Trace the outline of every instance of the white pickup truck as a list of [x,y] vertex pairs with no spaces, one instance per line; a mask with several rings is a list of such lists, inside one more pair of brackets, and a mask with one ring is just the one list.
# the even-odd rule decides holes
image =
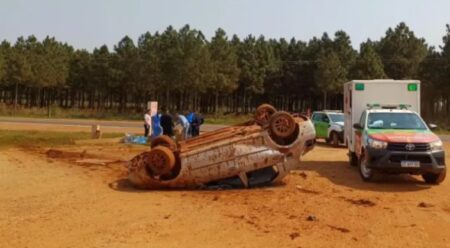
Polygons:
[[350,165],[358,165],[361,178],[365,181],[373,181],[378,173],[401,174],[399,173],[420,174],[427,183],[437,184],[442,182],[446,177],[445,154],[442,141],[430,129],[436,125],[427,125],[420,116],[420,82],[416,80],[355,80],[344,84],[344,100],[345,130],[344,136],[348,145]]

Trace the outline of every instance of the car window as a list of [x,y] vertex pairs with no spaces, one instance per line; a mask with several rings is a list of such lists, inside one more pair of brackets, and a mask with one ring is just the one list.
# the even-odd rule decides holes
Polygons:
[[338,114],[332,113],[334,114],[329,114],[329,118],[330,117],[332,122],[344,122],[344,115],[339,113],[340,114]]
[[375,129],[427,129],[424,123],[416,114],[410,113],[370,113],[368,119],[368,128]]
[[324,115],[320,113],[317,113],[313,114],[313,118],[312,116],[313,121],[322,121],[322,115]]
[[328,123],[330,121],[328,116],[325,114],[323,114],[322,117],[322,121]]

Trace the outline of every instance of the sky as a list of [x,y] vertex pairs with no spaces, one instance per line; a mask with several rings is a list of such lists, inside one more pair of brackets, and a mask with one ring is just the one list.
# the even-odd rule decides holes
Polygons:
[[223,0],[219,1],[211,0],[82,0],[0,0],[0,40],[7,40],[14,43],[18,36],[34,35],[39,39],[52,36],[77,48],[91,50],[104,44],[111,48],[127,35],[136,41],[141,34],[147,32],[164,31],[169,24],[178,29],[187,24],[194,28],[202,31],[209,39],[218,27],[224,28],[230,38],[234,33],[243,38],[250,34],[257,36],[263,35],[267,38],[293,38],[306,41],[315,36],[320,37],[326,31],[331,37],[338,30],[343,30],[349,34],[355,48],[359,48],[359,44],[367,39],[376,40],[380,39],[389,27],[394,27],[403,20],[418,36],[425,38],[428,44],[437,47],[442,44],[442,37],[445,33],[445,25],[450,23],[450,1],[446,0],[305,0]]

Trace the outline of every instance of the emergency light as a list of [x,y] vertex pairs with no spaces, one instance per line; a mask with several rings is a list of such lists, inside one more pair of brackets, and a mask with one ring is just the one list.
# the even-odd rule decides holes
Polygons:
[[356,83],[355,86],[355,90],[358,91],[363,91],[364,89],[364,84],[362,83]]
[[366,104],[366,107],[369,109],[379,108],[384,109],[395,109],[406,110],[411,107],[413,107],[409,104],[385,104],[381,105],[377,103],[373,104]]
[[417,91],[417,87],[418,88],[416,83],[411,83],[407,85],[408,92],[409,91]]

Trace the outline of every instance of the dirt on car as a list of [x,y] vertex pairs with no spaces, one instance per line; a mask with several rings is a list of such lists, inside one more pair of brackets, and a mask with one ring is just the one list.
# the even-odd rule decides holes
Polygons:
[[[418,176],[384,176],[376,183],[361,182],[357,169],[348,165],[345,148],[335,148],[320,144],[304,158],[299,170],[293,171],[280,183],[267,187],[247,189],[219,190],[214,189],[192,190],[139,190],[130,186],[127,180],[126,161],[148,148],[143,146],[91,144],[65,147],[39,148],[13,148],[0,150],[0,247],[334,247],[448,247],[450,243],[450,181],[446,180],[440,185],[428,185]],[[447,153],[446,162],[450,161],[450,142],[445,144]]]

